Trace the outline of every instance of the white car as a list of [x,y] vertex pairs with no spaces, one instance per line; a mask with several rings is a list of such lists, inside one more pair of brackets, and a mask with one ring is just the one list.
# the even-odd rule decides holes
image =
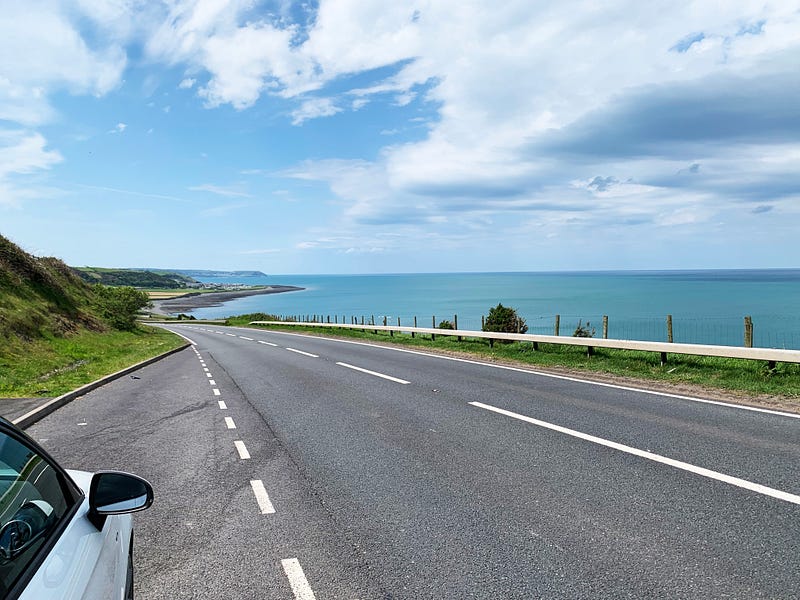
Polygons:
[[133,598],[133,534],[131,513],[148,508],[153,502],[153,488],[144,479],[125,473],[107,471],[92,473],[65,470],[29,437],[4,419],[0,418],[0,598],[27,600],[93,599],[102,600],[120,600]]

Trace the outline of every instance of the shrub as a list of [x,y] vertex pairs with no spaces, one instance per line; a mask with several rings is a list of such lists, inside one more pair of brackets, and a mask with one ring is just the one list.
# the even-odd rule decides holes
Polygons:
[[455,328],[453,324],[448,320],[444,320],[439,323],[438,328],[441,329],[445,329],[454,330]]
[[584,327],[582,324],[582,320],[580,320],[575,330],[572,335],[574,337],[589,338],[594,337],[595,333],[596,333],[595,328],[591,327],[589,320]]
[[528,329],[524,319],[518,315],[515,309],[498,304],[495,308],[491,308],[483,326],[483,331],[492,332],[517,333],[526,333]]
[[126,331],[135,330],[137,312],[150,304],[149,296],[144,292],[130,287],[111,287],[96,283],[93,287],[95,294],[95,304],[102,318],[115,329]]

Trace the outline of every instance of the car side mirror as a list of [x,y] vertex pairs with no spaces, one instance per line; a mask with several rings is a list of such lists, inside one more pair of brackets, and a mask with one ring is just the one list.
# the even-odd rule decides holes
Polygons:
[[152,486],[144,479],[131,474],[112,471],[102,471],[94,474],[90,485],[89,502],[89,519],[98,529],[102,529],[107,515],[124,514],[140,511],[148,508],[152,505],[154,497]]

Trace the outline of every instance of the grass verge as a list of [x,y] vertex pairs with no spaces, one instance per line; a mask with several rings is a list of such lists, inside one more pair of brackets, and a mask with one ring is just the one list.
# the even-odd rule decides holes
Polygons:
[[180,337],[161,329],[149,327],[141,327],[134,331],[128,332],[115,331],[107,333],[83,332],[64,338],[53,337],[31,342],[22,342],[17,337],[0,346],[0,397],[7,398],[32,397],[56,397],[112,373],[180,346],[184,341]]
[[[480,360],[529,366],[568,373],[573,375],[624,379],[633,385],[651,387],[676,393],[690,393],[699,389],[722,392],[742,401],[761,399],[758,403],[800,410],[800,365],[781,363],[773,370],[769,370],[765,362],[749,360],[670,354],[666,365],[661,366],[659,353],[596,348],[592,357],[587,356],[585,348],[555,344],[539,344],[537,350],[528,342],[496,343],[491,348],[487,339],[465,338],[459,342],[456,337],[437,334],[434,342],[429,335],[412,337],[406,334],[357,330],[288,326],[270,326],[267,328],[326,336],[394,344],[450,354],[466,355]],[[250,320],[246,317],[232,317],[227,320],[228,325],[247,326]]]

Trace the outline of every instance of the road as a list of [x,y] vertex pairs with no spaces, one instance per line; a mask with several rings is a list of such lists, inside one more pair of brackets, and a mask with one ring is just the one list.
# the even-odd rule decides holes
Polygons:
[[795,416],[663,395],[409,351],[287,333],[209,326],[169,326],[192,341],[194,346],[76,400],[28,430],[63,463],[75,468],[131,470],[152,480],[157,501],[149,511],[136,515],[136,587],[139,598],[403,598],[798,598],[800,586],[800,420]]

